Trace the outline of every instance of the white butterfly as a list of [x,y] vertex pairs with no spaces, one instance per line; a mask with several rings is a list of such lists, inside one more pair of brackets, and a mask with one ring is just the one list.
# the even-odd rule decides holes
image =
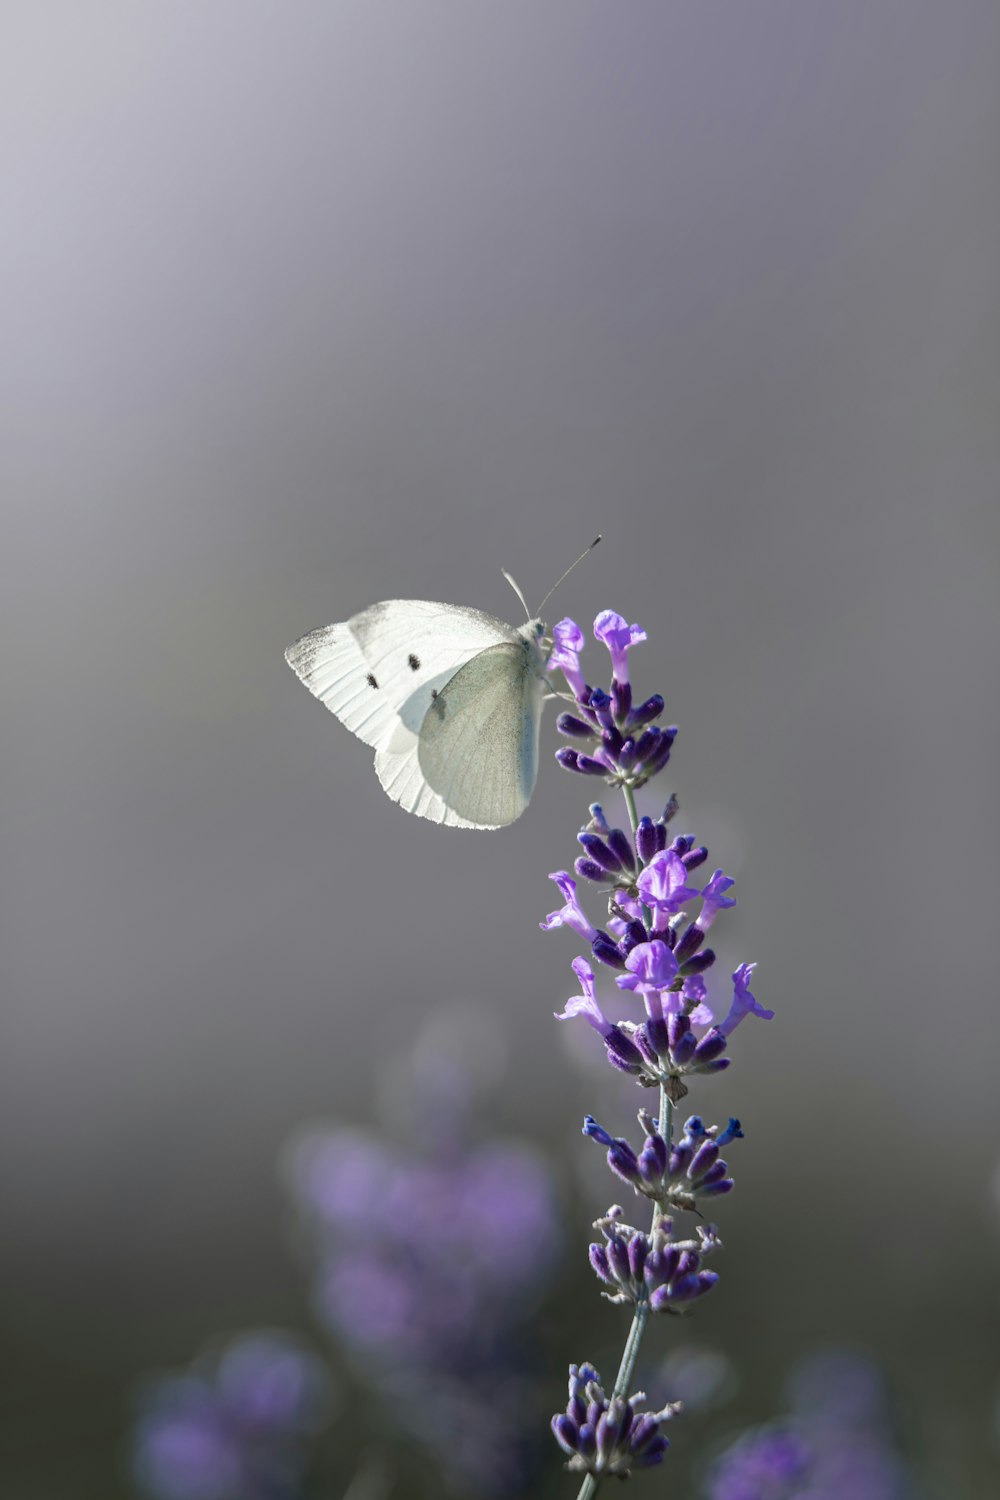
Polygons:
[[408,811],[447,826],[492,829],[514,822],[529,804],[537,774],[540,719],[544,698],[552,695],[544,674],[550,643],[538,617],[517,628],[474,608],[420,600],[390,600],[372,605],[350,619],[310,632],[285,651],[286,660],[306,686],[361,740],[375,749],[375,770],[386,793]]

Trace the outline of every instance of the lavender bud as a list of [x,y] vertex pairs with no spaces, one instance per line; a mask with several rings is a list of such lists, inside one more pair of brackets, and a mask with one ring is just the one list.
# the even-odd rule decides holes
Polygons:
[[608,776],[608,767],[605,763],[590,756],[577,752],[577,757],[575,769],[582,774]]
[[575,872],[581,877],[598,884],[605,884],[607,877],[607,872],[592,860],[578,856],[574,863]]
[[635,853],[631,841],[620,828],[612,828],[608,835],[608,843],[612,851],[618,859],[622,869],[630,874],[635,873]]
[[610,1061],[621,1070],[630,1073],[639,1073],[643,1071],[643,1058],[638,1048],[620,1027],[613,1025],[603,1039]]
[[602,743],[608,754],[615,760],[620,762],[621,755],[626,742],[624,737],[616,727],[604,730],[602,737]]
[[673,1063],[679,1067],[685,1066],[695,1054],[698,1045],[696,1035],[688,1028],[680,1037],[671,1050]]
[[588,831],[606,835],[611,831],[601,804],[595,802],[589,805],[590,819]]
[[734,1182],[732,1178],[725,1177],[717,1181],[709,1183],[706,1181],[699,1185],[699,1196],[710,1197],[728,1194],[734,1188]]
[[670,1041],[670,1023],[667,1019],[650,1018],[645,1022],[645,1027],[654,1056],[655,1060],[662,1062],[669,1060],[671,1048]]
[[634,1040],[646,1062],[653,1068],[657,1068],[661,1060],[651,1040],[650,1032],[654,1025],[662,1024],[649,1019],[646,1023],[639,1025],[634,1032]]
[[627,1283],[630,1278],[630,1271],[628,1246],[625,1240],[616,1234],[612,1234],[608,1241],[606,1248],[607,1258],[612,1274],[619,1283]]
[[642,1280],[649,1247],[648,1239],[643,1235],[632,1236],[629,1246],[629,1266],[632,1278],[638,1283]]
[[588,739],[593,738],[595,733],[594,727],[586,723],[582,720],[567,712],[563,712],[557,717],[556,726],[558,732],[564,735]]
[[625,961],[617,945],[607,933],[599,930],[592,942],[591,947],[593,955],[598,961],[610,967],[621,971],[625,971]]
[[643,865],[648,864],[657,851],[657,840],[656,829],[652,819],[644,815],[640,820],[636,834],[636,841],[639,858]]
[[708,851],[705,846],[701,846],[684,856],[683,862],[689,872],[697,868],[707,860],[708,856]]
[[623,867],[619,859],[607,842],[597,835],[585,831],[577,834],[577,839],[589,857],[593,861],[605,871],[613,875],[620,875],[623,871]]
[[617,752],[617,759],[620,769],[626,773],[631,771],[636,763],[637,757],[636,742],[630,738],[623,741]]
[[704,1141],[695,1154],[687,1171],[688,1177],[695,1182],[702,1178],[716,1162],[719,1155],[719,1148],[715,1141],[710,1139]]
[[643,924],[636,919],[629,922],[623,933],[619,943],[619,950],[627,957],[634,947],[649,941],[649,937]]
[[577,1450],[579,1439],[579,1429],[569,1416],[565,1414],[557,1414],[552,1417],[551,1426],[554,1435],[562,1450],[570,1455],[574,1454]]
[[609,695],[601,689],[594,689],[590,695],[589,706],[603,730],[609,731],[615,728],[611,708],[612,701]]
[[709,1291],[718,1281],[718,1274],[709,1270],[680,1276],[670,1287],[670,1301],[682,1303],[692,1301]]
[[644,777],[648,779],[657,774],[664,768],[670,757],[673,739],[676,731],[665,730],[661,733],[659,745],[653,753],[644,759],[642,768]]
[[695,923],[691,923],[687,928],[674,950],[679,963],[683,963],[695,954],[705,938],[705,934]]
[[695,1056],[699,1064],[716,1060],[726,1049],[727,1044],[725,1035],[714,1026],[698,1043],[695,1049]]
[[670,1049],[674,1049],[689,1029],[689,1021],[687,1016],[681,1013],[672,1013],[669,1017],[667,1023]]
[[635,743],[635,759],[642,764],[659,749],[663,732],[655,726],[646,728]]
[[607,1284],[614,1285],[616,1281],[611,1270],[606,1249],[604,1245],[594,1242],[589,1245],[589,1257],[591,1265],[597,1276]]
[[714,964],[716,957],[714,950],[710,949],[703,949],[681,965],[680,970],[681,975],[686,977],[702,973]]
[[632,707],[632,694],[631,683],[627,680],[623,681],[613,678],[612,683],[612,709],[617,722],[621,723],[627,720]]
[[581,1133],[598,1141],[598,1143],[606,1147],[610,1147],[614,1139],[596,1120],[591,1114],[585,1116]]
[[674,1145],[670,1155],[669,1170],[671,1176],[676,1177],[687,1171],[693,1155],[693,1148],[691,1143],[688,1139],[683,1139]]
[[637,1173],[646,1184],[657,1182],[663,1178],[667,1163],[666,1146],[662,1137],[657,1134],[646,1139],[637,1161]]
[[649,723],[663,712],[664,700],[660,694],[654,694],[638,706],[633,707],[629,715],[627,729],[633,730]]

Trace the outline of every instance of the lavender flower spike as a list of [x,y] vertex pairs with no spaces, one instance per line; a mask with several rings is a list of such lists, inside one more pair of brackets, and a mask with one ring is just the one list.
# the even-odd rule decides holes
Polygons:
[[[717,954],[705,941],[719,914],[734,906],[733,880],[717,868],[702,888],[690,883],[709,853],[692,835],[667,832],[679,804],[671,794],[657,820],[637,807],[636,794],[666,767],[678,730],[659,723],[665,700],[656,692],[634,705],[627,652],[646,637],[644,630],[608,609],[596,616],[593,632],[612,654],[611,690],[586,684],[578,666],[583,634],[570,619],[557,626],[549,665],[562,670],[576,702],[556,726],[568,740],[555,754],[565,769],[596,777],[622,792],[629,829],[618,828],[596,801],[578,838],[582,851],[573,863],[582,888],[564,870],[554,876],[566,903],[540,925],[569,928],[588,943],[594,960],[615,971],[617,989],[643,999],[643,1019],[608,1019],[597,999],[594,972],[582,956],[572,962],[583,992],[569,999],[559,1019],[580,1016],[603,1038],[610,1062],[644,1088],[658,1090],[659,1109],[638,1111],[645,1139],[638,1150],[587,1115],[583,1132],[606,1148],[609,1168],[653,1206],[649,1231],[622,1223],[622,1208],[614,1207],[596,1224],[605,1239],[590,1246],[590,1263],[611,1302],[631,1308],[632,1319],[609,1400],[592,1366],[572,1367],[568,1411],[553,1418],[553,1431],[572,1468],[585,1474],[576,1500],[593,1500],[604,1477],[659,1460],[666,1446],[657,1417],[637,1417],[627,1400],[646,1327],[656,1313],[683,1314],[718,1283],[716,1273],[701,1266],[703,1257],[721,1245],[713,1227],[699,1227],[693,1239],[674,1238],[670,1211],[700,1212],[702,1201],[727,1195],[735,1185],[721,1151],[744,1134],[738,1120],[710,1127],[695,1113],[676,1131],[673,1111],[696,1077],[705,1080],[730,1068],[729,1037],[746,1015],[773,1016],[750,992],[753,964],[736,968],[728,1015],[707,978]],[[600,927],[582,909],[588,882],[608,905]]]

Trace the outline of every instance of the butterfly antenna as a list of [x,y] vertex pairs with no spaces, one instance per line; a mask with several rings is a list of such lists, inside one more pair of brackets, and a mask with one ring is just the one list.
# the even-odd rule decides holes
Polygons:
[[538,609],[539,617],[542,610],[550,597],[576,566],[586,558],[602,540],[602,535],[598,535],[590,545],[565,571],[544,597]]
[[525,611],[526,618],[531,618],[529,609],[522,591],[512,576],[505,568],[500,568],[501,573],[517,595]]

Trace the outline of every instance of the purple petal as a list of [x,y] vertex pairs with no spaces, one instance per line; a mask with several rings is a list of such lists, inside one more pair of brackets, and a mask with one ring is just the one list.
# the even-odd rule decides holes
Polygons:
[[733,974],[734,990],[733,1001],[728,1015],[718,1029],[724,1036],[728,1037],[745,1016],[751,1013],[768,1020],[773,1018],[774,1012],[765,1008],[759,1004],[749,988],[749,981],[756,964],[741,964]]

